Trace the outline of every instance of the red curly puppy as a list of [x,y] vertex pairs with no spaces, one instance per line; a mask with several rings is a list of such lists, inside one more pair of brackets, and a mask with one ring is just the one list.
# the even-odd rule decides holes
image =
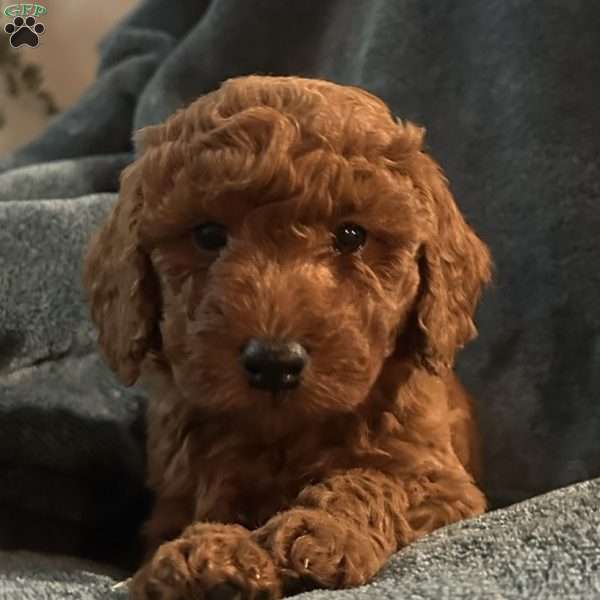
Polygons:
[[421,150],[423,130],[394,120],[383,102],[360,89],[302,78],[254,76],[232,79],[159,125],[142,130],[140,157],[123,172],[120,198],[87,249],[84,278],[104,357],[127,385],[139,379],[150,392],[148,423],[149,483],[158,497],[146,530],[149,558],[131,582],[131,595],[137,599],[221,598],[227,596],[274,598],[306,586],[345,587],[366,583],[396,550],[440,526],[482,513],[486,501],[475,483],[478,461],[477,439],[470,400],[451,372],[455,352],[476,334],[472,318],[482,285],[490,278],[489,252],[461,217],[437,164]]

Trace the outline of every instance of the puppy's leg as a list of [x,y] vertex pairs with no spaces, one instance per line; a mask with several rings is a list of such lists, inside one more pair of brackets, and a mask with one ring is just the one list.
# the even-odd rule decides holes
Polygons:
[[187,525],[193,522],[193,504],[188,497],[177,498],[157,496],[150,517],[144,525],[142,535],[144,543],[144,561],[150,560],[160,545],[168,541],[176,539],[180,535]]
[[480,513],[484,510],[485,500],[466,474],[449,472],[445,481],[443,473],[400,480],[375,470],[358,469],[336,475],[321,483],[305,488],[298,497],[294,508],[276,515],[261,528],[253,532],[253,537],[270,553],[281,573],[285,589],[297,591],[304,585],[333,588],[354,586],[364,584],[377,573],[393,552],[420,536],[442,525]]
[[254,600],[271,600],[281,596],[280,586],[275,567],[269,555],[250,536],[250,532],[241,526],[206,523],[197,523],[185,529],[179,538],[161,545],[147,564],[138,571],[130,586],[130,596],[135,600],[185,600],[193,598],[212,600],[224,600],[236,598]]

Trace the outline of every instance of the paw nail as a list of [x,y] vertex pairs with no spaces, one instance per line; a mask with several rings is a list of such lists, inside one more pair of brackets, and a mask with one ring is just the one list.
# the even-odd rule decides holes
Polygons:
[[249,570],[249,575],[252,579],[259,580],[261,579],[261,574],[259,570],[255,567],[251,567]]
[[117,583],[112,586],[111,589],[112,591],[116,591],[120,589],[128,586],[131,581],[131,578],[124,580]]

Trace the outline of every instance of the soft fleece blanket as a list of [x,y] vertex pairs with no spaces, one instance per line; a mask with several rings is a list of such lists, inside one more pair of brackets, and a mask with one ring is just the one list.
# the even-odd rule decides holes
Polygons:
[[[430,150],[445,167],[460,207],[492,251],[496,266],[495,283],[485,296],[478,316],[480,338],[459,357],[459,373],[476,396],[486,445],[486,491],[495,506],[505,506],[600,474],[600,110],[600,4],[582,1],[470,0],[454,3],[431,0],[327,0],[296,2],[273,0],[147,0],[103,41],[98,79],[74,107],[57,118],[37,141],[0,160],[0,548],[70,554],[127,568],[135,551],[136,532],[149,504],[143,485],[143,396],[118,385],[99,359],[79,284],[79,260],[84,243],[115,200],[120,169],[133,158],[132,134],[138,127],[157,122],[230,76],[252,73],[313,75],[363,87],[385,98],[397,115],[427,125]],[[487,597],[593,597],[597,592],[599,525],[592,507],[598,484],[588,483],[467,524],[445,530],[398,555],[376,584],[351,592],[313,592],[314,597],[474,597],[473,590],[489,590]],[[83,569],[56,559],[8,554],[0,555],[0,597],[67,597],[82,586]],[[104,584],[80,593],[100,594]]]

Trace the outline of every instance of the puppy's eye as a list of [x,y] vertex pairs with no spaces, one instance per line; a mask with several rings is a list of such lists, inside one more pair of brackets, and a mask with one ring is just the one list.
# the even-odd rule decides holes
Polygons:
[[209,222],[196,226],[193,230],[194,241],[203,249],[212,251],[222,249],[227,243],[227,230],[225,226],[218,223]]
[[336,228],[334,234],[334,245],[337,250],[342,253],[351,253],[356,251],[365,244],[367,234],[364,228],[358,225],[351,223],[343,223]]

